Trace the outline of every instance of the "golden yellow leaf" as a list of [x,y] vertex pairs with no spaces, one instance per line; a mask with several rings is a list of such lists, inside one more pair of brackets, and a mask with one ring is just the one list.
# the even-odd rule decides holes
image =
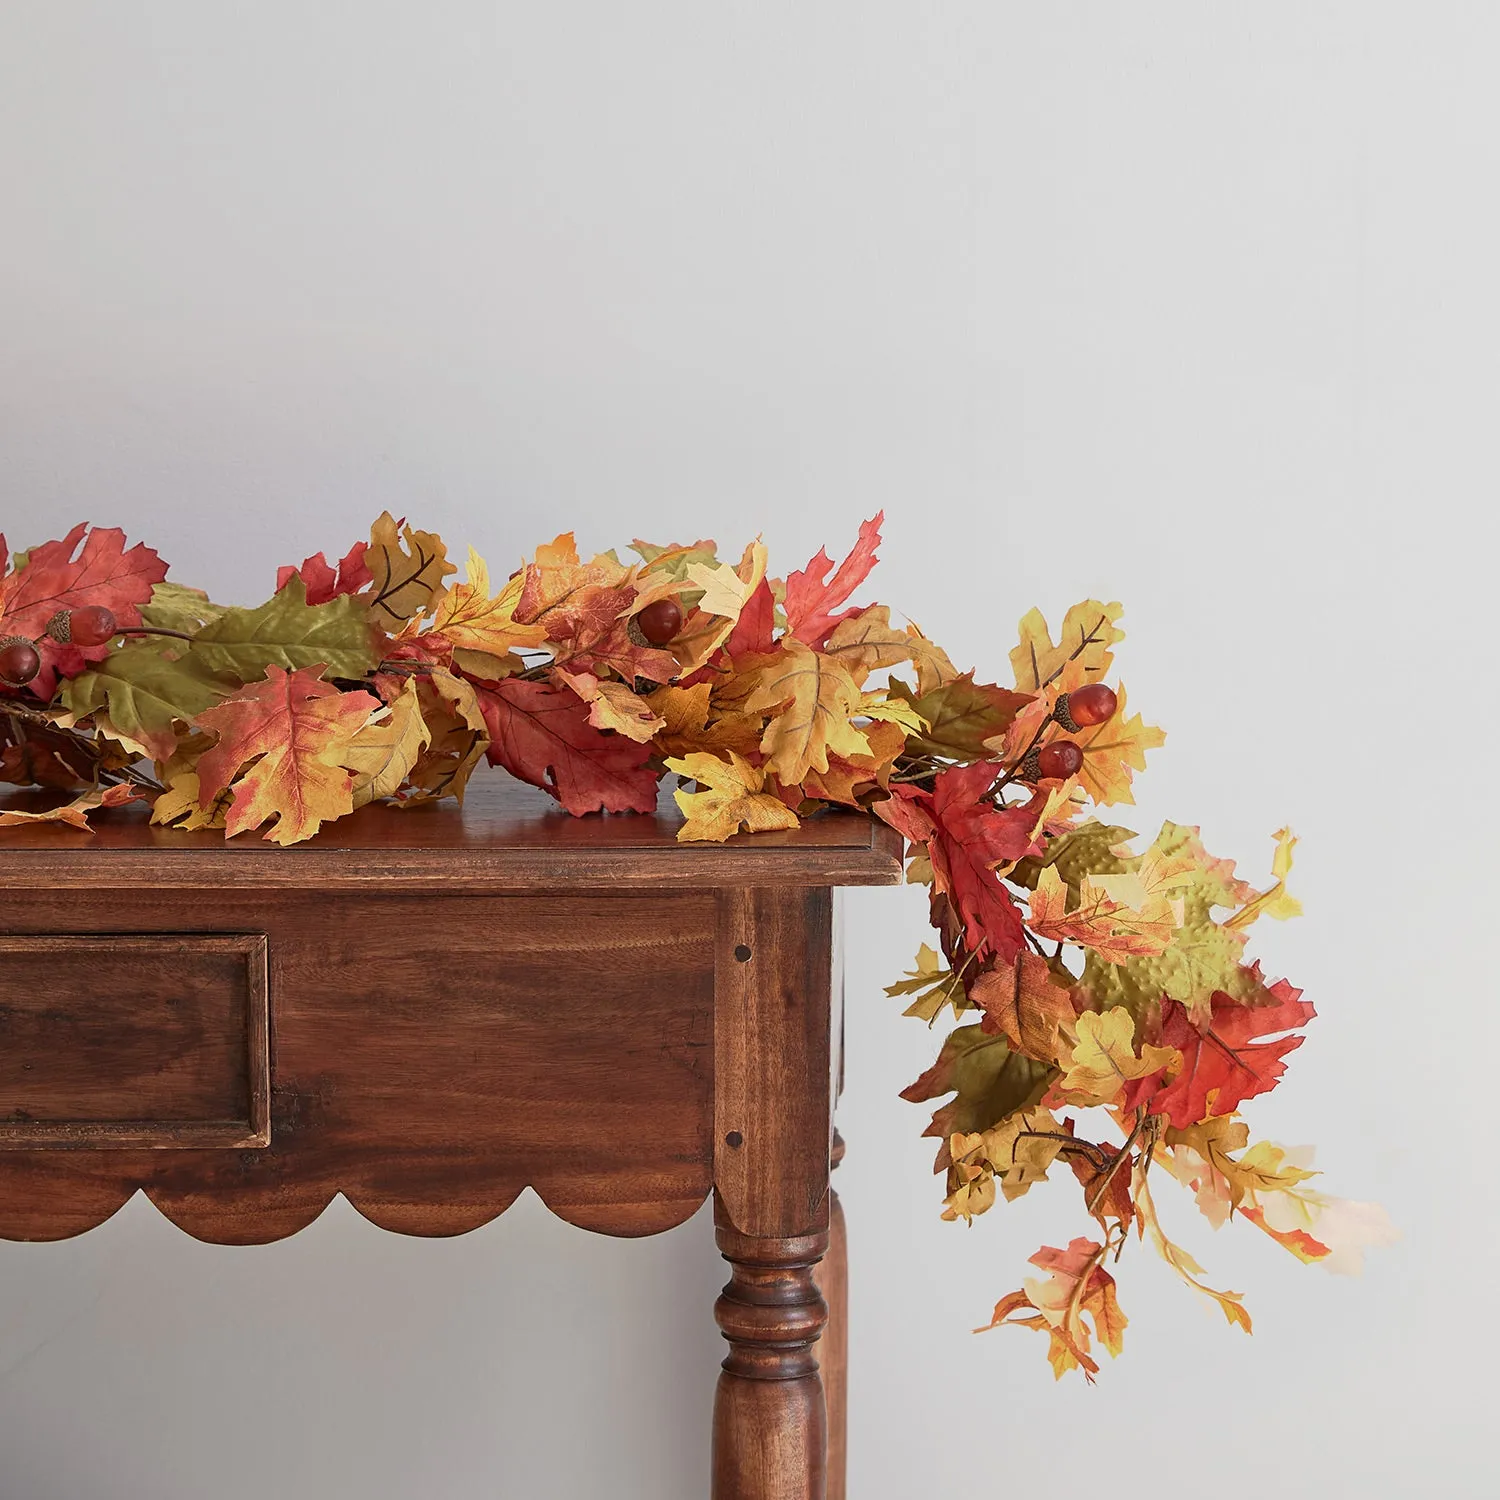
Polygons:
[[869,741],[849,720],[858,711],[860,692],[846,668],[827,659],[800,641],[788,640],[755,671],[756,685],[745,705],[747,711],[774,711],[761,739],[761,750],[768,758],[768,767],[783,785],[799,784],[809,769],[827,771],[830,750],[847,758],[869,753]]
[[1139,714],[1127,719],[1125,687],[1117,687],[1117,709],[1113,717],[1099,725],[1085,727],[1071,737],[1083,752],[1084,762],[1077,779],[1096,803],[1102,806],[1133,803],[1132,772],[1146,769],[1145,752],[1161,746],[1165,740],[1165,733],[1157,727],[1145,725]]
[[945,651],[925,636],[916,624],[909,624],[906,628],[910,658],[916,666],[918,674],[918,696],[924,696],[956,680],[961,675]]
[[737,707],[730,707],[715,701],[712,683],[702,682],[687,688],[671,685],[662,687],[650,695],[650,707],[664,722],[654,739],[655,748],[662,757],[687,755],[701,751],[718,754],[732,750],[745,756],[758,750],[763,728],[762,716],[748,716]]
[[1144,1044],[1138,1057],[1134,1049],[1135,1020],[1124,1006],[1101,1012],[1086,1012],[1076,1019],[1076,1040],[1064,1064],[1066,1071],[1056,1087],[1070,1102],[1087,1106],[1114,1103],[1127,1082],[1176,1064],[1181,1058],[1176,1049]]
[[[670,645],[679,664],[681,676],[689,676],[710,660],[731,635],[745,604],[764,581],[768,558],[767,548],[757,539],[746,547],[738,565],[718,564],[712,571],[713,588],[706,590],[704,600],[685,623],[682,630]],[[694,573],[703,565],[695,564],[688,569],[689,575],[708,581],[705,575]],[[737,581],[731,584],[729,574]]]
[[387,510],[374,522],[365,560],[373,579],[370,594],[371,617],[384,629],[395,632],[409,620],[426,614],[445,577],[457,569],[447,561],[446,547],[438,535],[400,526]]
[[408,775],[408,788],[402,796],[403,802],[419,802],[453,795],[461,804],[468,779],[488,749],[489,734],[474,688],[465,680],[435,665],[430,672],[417,679],[419,700],[424,720],[433,738],[420,755]]
[[589,672],[573,672],[559,668],[555,674],[583,700],[591,706],[588,722],[595,727],[620,733],[639,743],[649,742],[657,732],[666,726],[666,721],[654,711],[653,700],[640,696],[622,682],[600,678]]
[[945,1007],[951,1006],[955,1019],[966,1009],[971,1009],[959,977],[942,960],[938,953],[924,942],[919,948],[914,967],[903,979],[885,988],[885,993],[893,998],[913,995],[917,997],[902,1014],[932,1023]]
[[498,595],[491,598],[489,574],[484,561],[471,546],[468,553],[467,581],[449,586],[436,600],[433,618],[426,633],[441,635],[456,650],[483,654],[497,659],[503,670],[484,674],[493,679],[521,669],[525,664],[512,653],[519,649],[540,647],[547,638],[546,627],[536,624],[518,624],[513,617],[521,594],[523,574],[512,577]]
[[841,620],[834,628],[822,650],[822,654],[845,666],[857,682],[862,682],[871,671],[911,660],[913,655],[913,640],[907,631],[891,626],[888,606],[876,605]]
[[343,757],[344,764],[354,773],[353,804],[356,808],[395,794],[433,739],[422,713],[416,680],[408,679],[400,695],[382,711],[371,718],[355,735]]
[[920,734],[930,727],[928,722],[909,700],[891,699],[882,691],[862,694],[857,707],[857,714],[863,717],[896,724],[909,733]]
[[704,790],[694,793],[680,788],[673,793],[677,804],[687,820],[676,836],[681,841],[723,841],[739,831],[755,832],[799,826],[798,816],[779,799],[763,790],[765,773],[732,751],[727,761],[703,752],[667,760],[666,767],[683,777],[697,782]]
[[1085,682],[1105,675],[1112,661],[1112,646],[1125,637],[1116,623],[1123,612],[1121,604],[1086,600],[1069,608],[1063,621],[1057,645],[1053,644],[1042,612],[1034,608],[1019,622],[1020,641],[1010,654],[1017,690],[1035,694],[1050,686],[1057,691],[1069,691]]

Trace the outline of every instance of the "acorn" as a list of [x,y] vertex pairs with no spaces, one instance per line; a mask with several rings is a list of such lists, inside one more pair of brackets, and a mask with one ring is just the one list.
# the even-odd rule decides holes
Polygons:
[[41,657],[35,645],[30,639],[21,636],[11,635],[0,638],[0,681],[17,688],[31,682],[41,670]]

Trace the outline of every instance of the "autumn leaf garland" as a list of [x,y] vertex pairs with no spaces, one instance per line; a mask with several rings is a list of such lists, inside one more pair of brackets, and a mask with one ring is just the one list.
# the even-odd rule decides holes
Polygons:
[[1394,1234],[1380,1209],[1319,1194],[1305,1154],[1250,1137],[1240,1106],[1278,1086],[1315,1010],[1286,980],[1268,981],[1245,951],[1255,921],[1297,914],[1288,886],[1295,839],[1278,833],[1269,884],[1258,889],[1205,849],[1194,828],[1167,823],[1149,844],[1092,812],[1133,801],[1132,781],[1163,734],[1130,711],[1113,669],[1121,606],[1087,599],[1066,612],[1056,638],[1035,609],[1022,618],[1008,684],[986,682],[884,606],[851,603],[876,561],[882,517],[868,521],[840,563],[823,552],[781,581],[758,540],[724,561],[709,540],[581,557],[571,535],[558,536],[501,581],[471,548],[461,577],[441,538],[385,514],[334,563],[321,552],[279,572],[275,594],[255,609],[225,608],[167,577],[160,556],[114,529],[83,526],[12,559],[0,537],[0,779],[64,792],[55,809],[0,812],[0,828],[44,821],[85,829],[92,813],[144,798],[156,824],[297,842],[370,802],[460,798],[481,759],[549,792],[571,813],[654,811],[661,777],[675,775],[683,841],[787,829],[830,805],[868,811],[893,825],[909,843],[908,880],[926,887],[937,941],[889,991],[930,1026],[953,1020],[935,1061],[902,1097],[938,1105],[929,1125],[946,1183],[943,1217],[967,1222],[1051,1177],[1072,1175],[1092,1231],[1031,1257],[1038,1273],[996,1303],[988,1327],[1014,1325],[1045,1334],[1053,1372],[1098,1373],[1097,1350],[1119,1354],[1127,1324],[1110,1270],[1131,1237],[1150,1241],[1177,1274],[1236,1327],[1251,1329],[1240,1293],[1218,1290],[1158,1219],[1151,1184],[1164,1175],[1186,1186],[1212,1227],[1244,1219],[1303,1261],[1354,1270],[1362,1247]]

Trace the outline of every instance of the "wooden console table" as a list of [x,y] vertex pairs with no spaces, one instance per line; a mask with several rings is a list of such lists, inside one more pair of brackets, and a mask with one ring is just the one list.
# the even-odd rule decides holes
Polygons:
[[721,845],[678,845],[670,802],[654,817],[568,818],[538,792],[495,774],[473,785],[466,807],[367,808],[296,848],[151,829],[139,807],[100,816],[94,836],[46,826],[0,832],[0,1237],[62,1239],[100,1224],[140,1189],[178,1226],[202,1240],[236,1245],[274,1241],[306,1227],[339,1191],[375,1225],[419,1236],[462,1234],[500,1214],[528,1184],[570,1223],[615,1236],[655,1234],[687,1220],[713,1190],[717,1241],[731,1272],[714,1314],[729,1346],[714,1402],[713,1500],[843,1500],[845,1256],[841,1217],[829,1184],[842,1017],[831,888],[899,881],[901,842],[885,825],[852,813]]

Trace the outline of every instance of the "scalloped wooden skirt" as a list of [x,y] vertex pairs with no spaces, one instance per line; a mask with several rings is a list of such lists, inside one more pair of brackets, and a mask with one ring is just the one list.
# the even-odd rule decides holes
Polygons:
[[483,896],[318,893],[127,893],[8,894],[0,948],[0,1237],[44,1241],[81,1233],[109,1217],[139,1188],[178,1226],[204,1241],[241,1244],[273,1241],[306,1227],[340,1191],[376,1225],[416,1235],[461,1234],[497,1216],[530,1184],[557,1215],[615,1236],[656,1233],[687,1219],[713,1183],[715,899],[713,893]]

